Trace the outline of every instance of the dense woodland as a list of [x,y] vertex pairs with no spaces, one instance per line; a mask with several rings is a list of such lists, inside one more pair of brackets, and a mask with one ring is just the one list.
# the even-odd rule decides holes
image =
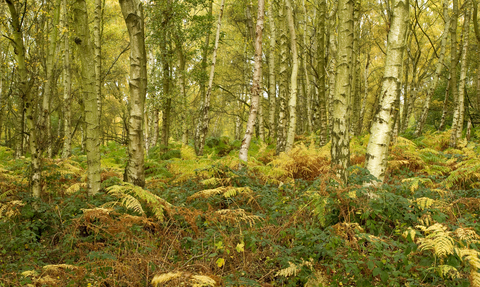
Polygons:
[[0,286],[480,286],[480,142],[480,36],[477,0],[237,0],[0,0]]

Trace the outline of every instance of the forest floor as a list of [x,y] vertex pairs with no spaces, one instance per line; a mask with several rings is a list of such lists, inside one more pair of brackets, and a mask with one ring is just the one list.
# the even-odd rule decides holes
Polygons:
[[318,149],[309,138],[298,138],[296,147],[288,153],[276,157],[273,146],[253,142],[247,167],[239,168],[238,153],[239,141],[231,141],[227,138],[212,138],[207,141],[205,157],[198,158],[191,147],[173,143],[165,154],[155,147],[146,158],[147,187],[141,188],[124,183],[122,172],[126,157],[125,148],[113,142],[102,148],[102,192],[92,197],[86,193],[86,157],[76,148],[69,160],[53,159],[44,161],[44,189],[41,199],[32,198],[28,190],[27,173],[29,158],[14,159],[12,150],[0,146],[0,286],[480,286],[480,226],[477,222],[480,209],[480,145],[476,142],[463,142],[455,149],[448,147],[449,132],[428,134],[418,139],[397,138],[390,148],[389,167],[385,183],[377,187],[365,185],[373,179],[363,167],[368,136],[353,138],[351,145],[351,166],[348,185],[340,184],[330,172],[329,145]]

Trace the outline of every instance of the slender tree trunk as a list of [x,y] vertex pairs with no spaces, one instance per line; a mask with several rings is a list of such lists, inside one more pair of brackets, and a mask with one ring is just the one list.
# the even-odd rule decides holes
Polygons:
[[269,2],[268,12],[270,31],[270,36],[269,59],[268,63],[269,71],[269,127],[270,125],[269,133],[269,137],[272,141],[276,136],[276,123],[275,119],[276,109],[276,91],[275,68],[275,54],[276,39],[275,18],[273,10],[274,0]]
[[88,170],[88,183],[87,188],[90,195],[96,194],[100,189],[100,171],[101,173],[99,130],[97,99],[95,91],[95,71],[94,52],[92,43],[90,39],[90,34],[88,24],[87,8],[85,0],[76,0],[74,4],[74,21],[76,33],[75,38],[78,54],[81,59],[83,88],[85,107],[86,135],[86,147]]
[[206,136],[207,136],[209,124],[209,119],[210,99],[212,91],[214,76],[215,67],[218,47],[221,28],[221,21],[223,16],[224,6],[225,0],[222,0],[217,26],[216,36],[214,49],[212,57],[212,61],[207,91],[205,97],[203,109],[200,121],[201,127],[199,136],[198,155],[202,157],[204,148]]
[[[101,24],[102,4],[102,0],[95,0],[94,19],[94,42],[95,64],[95,91],[97,99],[98,118],[98,123],[101,124],[102,108],[102,94],[101,67],[101,32],[102,28]],[[99,127],[99,133],[101,133],[101,129]]]
[[[477,41],[477,45],[480,45],[480,30],[478,26],[479,25],[478,16],[478,2],[477,0],[473,0],[473,22],[474,30]],[[476,92],[476,96],[475,100],[476,104],[475,106],[477,110],[477,112],[480,108],[480,61],[478,61],[477,66],[477,71]],[[476,58],[480,58],[480,49],[477,49],[477,53],[478,57]]]
[[187,102],[186,85],[186,72],[185,68],[186,64],[185,57],[183,51],[182,43],[177,35],[176,40],[177,40],[176,47],[179,63],[179,81],[181,98],[183,109],[181,116],[182,124],[182,144],[187,146],[188,142],[188,127],[187,123],[189,122],[188,117],[189,119],[189,110]]
[[429,85],[427,90],[426,99],[423,107],[422,112],[415,131],[415,137],[421,135],[425,124],[427,119],[428,113],[430,107],[431,99],[436,88],[441,75],[443,69],[444,63],[445,54],[450,23],[448,12],[448,0],[444,0],[443,5],[443,13],[445,21],[445,27],[444,32],[441,39],[441,48],[438,61],[436,65],[435,73],[432,81]]
[[58,29],[60,14],[60,8],[61,0],[54,0],[53,17],[51,24],[51,31],[49,34],[49,42],[47,51],[46,68],[46,80],[43,94],[42,105],[42,109],[39,115],[38,126],[43,149],[46,144],[48,157],[52,158],[52,142],[51,133],[50,110],[50,106],[55,78],[54,77],[54,72],[56,49],[57,45]]
[[240,150],[239,155],[240,162],[248,162],[248,151],[254,129],[256,114],[257,114],[258,100],[260,96],[261,91],[262,63],[262,39],[264,16],[264,0],[258,0],[258,11],[256,29],[255,33],[256,37],[254,46],[255,48],[255,57],[254,72],[252,86],[252,98],[251,103],[250,112],[245,133]]
[[[200,81],[200,97],[201,101],[200,106],[199,116],[197,124],[195,131],[194,140],[195,149],[197,155],[200,155],[200,149],[201,141],[203,113],[204,111],[206,95],[206,75],[208,50],[210,39],[210,29],[207,33],[201,62],[202,72],[206,74],[204,78],[202,73],[202,78]],[[210,0],[209,11],[209,15],[212,16],[213,14],[213,0]],[[202,155],[203,153],[203,146],[202,148]]]
[[313,128],[312,117],[312,104],[311,102],[312,96],[310,80],[307,63],[308,52],[307,47],[307,35],[308,28],[307,23],[308,17],[306,9],[305,0],[303,0],[302,5],[304,16],[304,21],[303,43],[304,47],[303,48],[303,53],[302,64],[305,77],[305,85],[304,83],[305,90],[304,88],[306,103],[306,117],[307,131],[308,133],[312,132]]
[[458,118],[457,108],[458,104],[457,76],[458,53],[457,50],[457,36],[456,29],[457,31],[458,13],[458,0],[453,0],[453,8],[451,22],[451,52],[450,75],[450,89],[454,104],[454,113],[452,125],[452,134],[450,140],[450,146],[455,147],[456,145],[456,132],[455,128],[457,124]]
[[128,120],[128,160],[125,172],[125,180],[135,185],[143,187],[145,184],[144,161],[143,136],[143,120],[147,83],[146,53],[145,46],[143,6],[141,0],[119,0],[122,12],[129,34],[131,48],[130,49],[130,100],[129,104],[130,116]]
[[360,112],[360,118],[358,122],[358,128],[360,135],[363,131],[363,127],[364,128],[363,124],[365,116],[366,107],[368,96],[369,89],[368,78],[370,59],[370,54],[367,54],[366,62],[365,66],[364,75],[364,96],[362,102],[362,106]]
[[361,101],[361,97],[359,85],[360,81],[360,67],[359,63],[360,55],[359,47],[360,21],[360,0],[355,0],[353,21],[354,25],[353,30],[354,30],[353,41],[352,68],[352,81],[351,86],[352,102],[352,117],[350,121],[350,126],[351,134],[356,136],[360,134],[358,130],[358,123],[360,116]]
[[6,0],[10,12],[13,37],[13,44],[15,52],[15,59],[17,63],[18,83],[19,93],[21,98],[24,103],[24,110],[27,120],[27,126],[29,130],[29,141],[31,157],[31,163],[30,186],[32,193],[34,197],[40,197],[41,189],[41,165],[40,152],[38,144],[37,129],[35,123],[35,100],[30,93],[31,86],[29,85],[28,78],[28,74],[25,61],[25,48],[24,46],[22,29],[18,13],[14,3],[12,0]]
[[[325,91],[326,81],[325,77],[326,75],[325,68],[326,70],[325,55],[325,30],[326,0],[319,0],[318,3],[317,37],[317,79],[316,96],[313,109],[313,129],[319,136],[319,145],[322,146],[327,143],[328,121],[327,120],[327,104]],[[333,11],[331,17],[335,17]],[[336,10],[336,4],[333,9]]]
[[63,13],[64,31],[65,29],[64,38],[64,104],[64,142],[62,154],[62,158],[68,158],[71,154],[71,144],[72,140],[71,123],[71,86],[72,88],[71,79],[70,54],[70,44],[69,37],[70,39],[69,26],[68,11],[67,0],[63,0]]
[[390,31],[388,35],[387,50],[381,95],[379,101],[379,106],[375,115],[371,129],[371,134],[367,148],[365,166],[370,172],[374,176],[383,183],[387,166],[388,153],[388,149],[394,124],[395,117],[397,113],[396,108],[396,103],[399,99],[402,70],[403,52],[405,45],[405,38],[409,20],[409,0],[393,0],[393,12]]
[[258,105],[258,121],[259,139],[263,142],[265,142],[265,133],[263,105],[263,69],[262,64],[260,67],[260,83],[259,81],[260,89]]
[[466,75],[467,69],[467,57],[469,41],[470,20],[471,16],[470,11],[470,5],[466,5],[465,10],[464,22],[463,33],[463,42],[461,63],[460,74],[460,80],[458,94],[455,108],[450,141],[450,146],[456,147],[459,138],[461,140],[464,122],[465,96]]
[[285,6],[283,1],[278,10],[278,15],[280,26],[280,63],[279,76],[280,80],[279,87],[279,110],[277,130],[277,142],[276,153],[278,154],[285,151],[286,143],[286,115],[287,89],[287,83],[288,79],[287,70],[288,43],[288,39],[286,29],[286,25],[287,21],[285,13]]
[[332,164],[332,168],[335,172],[338,178],[345,184],[347,184],[348,174],[347,169],[350,164],[350,150],[349,146],[350,142],[349,127],[351,94],[353,39],[353,1],[349,0],[340,0],[338,3],[338,15],[339,19],[338,30],[338,48],[336,60],[337,64],[335,94],[333,100],[333,116],[332,143],[331,150]]
[[336,92],[336,73],[337,61],[336,57],[337,53],[337,46],[335,34],[333,31],[335,31],[336,23],[336,16],[337,10],[339,6],[337,1],[329,15],[329,30],[330,28],[329,37],[329,47],[330,62],[328,66],[329,80],[329,91],[328,98],[329,99],[325,98],[325,107],[328,101],[328,112],[327,129],[333,132],[333,119],[334,107],[333,103]]
[[449,74],[447,82],[447,86],[445,92],[445,96],[443,104],[441,121],[438,129],[439,131],[443,131],[445,127],[446,117],[448,110],[448,101],[450,86],[450,82],[451,74],[449,71]]
[[288,105],[289,107],[289,126],[287,135],[287,139],[285,151],[290,151],[293,147],[294,140],[295,136],[297,117],[296,113],[297,101],[297,92],[298,94],[297,82],[299,65],[298,61],[297,42],[295,29],[295,25],[293,17],[293,8],[289,0],[285,0],[287,13],[288,24],[290,36],[292,59],[292,68],[290,86],[290,96]]

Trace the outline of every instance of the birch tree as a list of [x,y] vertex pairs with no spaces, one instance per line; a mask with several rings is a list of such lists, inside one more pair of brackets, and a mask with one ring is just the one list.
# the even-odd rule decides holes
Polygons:
[[409,0],[393,0],[392,5],[393,12],[390,29],[388,34],[386,58],[381,92],[376,115],[374,117],[370,132],[371,134],[367,148],[365,166],[370,172],[374,176],[380,181],[384,180],[387,165],[388,149],[393,129],[396,112],[396,102],[399,101],[401,79],[402,73],[402,65],[403,51],[405,47],[405,39],[409,21]]
[[463,41],[461,58],[460,77],[459,88],[456,102],[455,107],[453,120],[450,141],[450,146],[456,147],[458,139],[462,138],[462,133],[464,122],[465,96],[466,75],[467,67],[467,57],[469,41],[470,21],[471,16],[470,11],[470,6],[467,0],[467,5],[465,6],[465,10],[463,32]]
[[76,0],[73,5],[74,15],[75,41],[77,48],[77,52],[81,62],[82,87],[82,91],[84,95],[85,110],[86,132],[87,173],[88,177],[87,190],[90,195],[96,194],[100,189],[100,169],[101,165],[100,160],[100,144],[99,135],[100,131],[99,122],[97,102],[97,98],[95,90],[95,62],[93,44],[90,38],[90,33],[88,23],[88,19],[87,8],[85,0]]
[[253,133],[255,124],[255,120],[257,115],[257,110],[259,102],[259,98],[261,93],[262,61],[262,40],[264,17],[264,0],[258,0],[258,7],[257,22],[255,32],[256,37],[254,45],[255,49],[255,56],[254,71],[252,85],[252,89],[251,93],[252,95],[249,118],[248,119],[244,139],[243,137],[242,143],[239,154],[240,163],[248,161],[248,151]]
[[40,151],[38,143],[38,137],[35,116],[35,110],[36,102],[31,93],[32,83],[30,83],[26,66],[26,52],[24,44],[24,40],[23,30],[17,8],[12,0],[6,0],[7,5],[10,13],[13,37],[11,39],[17,66],[18,88],[19,95],[23,102],[27,121],[27,126],[29,130],[29,142],[31,157],[31,171],[29,179],[31,191],[34,197],[40,197],[41,191],[41,166]]
[[347,169],[350,163],[350,147],[349,124],[351,95],[352,65],[353,31],[353,6],[354,4],[352,0],[340,0],[338,3],[338,48],[336,58],[337,67],[335,81],[335,92],[333,100],[333,114],[332,143],[331,147],[332,167],[339,179],[345,184],[347,184],[348,174]]
[[144,162],[143,135],[143,120],[147,83],[147,75],[144,24],[143,6],[141,0],[119,0],[123,16],[129,33],[130,43],[130,78],[129,85],[130,91],[129,108],[128,131],[128,161],[125,170],[125,181],[129,182],[135,185],[143,187],[145,185]]
[[[278,114],[277,137],[277,142],[276,153],[278,154],[285,151],[286,141],[286,112],[287,90],[287,83],[288,79],[287,68],[288,39],[286,31],[286,25],[287,21],[285,13],[285,5],[279,5],[278,13],[278,17],[280,25],[280,52],[279,75],[279,110]],[[282,4],[286,3],[282,0]]]
[[275,19],[273,6],[274,6],[275,1],[271,0],[268,7],[268,14],[270,33],[270,41],[268,62],[269,72],[269,127],[270,125],[269,134],[269,138],[271,139],[275,138],[276,132],[276,124],[275,120],[276,110],[276,89],[275,66],[275,58],[276,36]]
[[289,110],[289,125],[285,150],[287,152],[291,150],[293,146],[296,128],[297,117],[296,113],[297,99],[297,81],[299,65],[298,61],[297,42],[295,29],[295,25],[293,15],[293,9],[290,0],[285,0],[286,5],[288,25],[290,36],[290,47],[292,55],[292,68],[290,84],[290,96],[288,104]]
[[71,79],[70,54],[70,43],[69,38],[70,38],[67,0],[63,0],[63,15],[64,37],[64,51],[63,55],[64,75],[64,89],[63,94],[64,116],[64,143],[62,153],[62,158],[68,158],[71,153],[72,131],[71,133],[71,86],[72,88]]

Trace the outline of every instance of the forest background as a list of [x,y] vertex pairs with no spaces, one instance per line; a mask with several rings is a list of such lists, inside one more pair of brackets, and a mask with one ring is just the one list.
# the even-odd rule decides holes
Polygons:
[[410,1],[406,0],[366,1],[287,0],[229,1],[191,0],[175,1],[103,0],[89,1],[79,0],[27,1],[5,0],[0,3],[0,227],[2,231],[0,284],[13,285],[177,286],[181,283],[193,286],[343,286],[439,286],[445,285],[480,286],[478,206],[480,97],[478,0]]

